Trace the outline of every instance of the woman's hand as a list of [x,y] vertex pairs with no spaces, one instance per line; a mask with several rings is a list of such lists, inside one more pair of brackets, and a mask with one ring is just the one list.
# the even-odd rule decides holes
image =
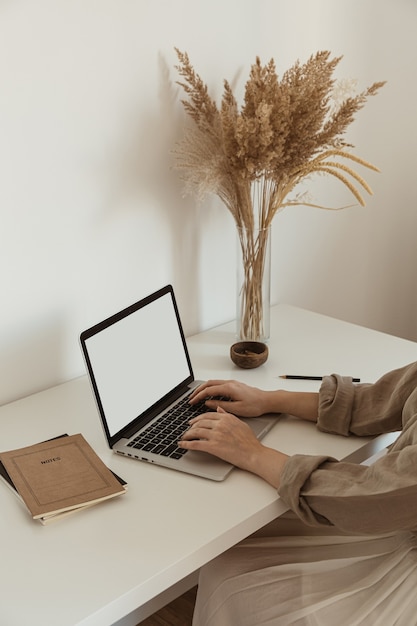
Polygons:
[[[190,404],[194,404],[200,401],[205,401],[206,406],[211,409],[216,409],[219,407],[226,411],[242,417],[257,417],[268,412],[267,397],[268,399],[268,392],[247,385],[243,383],[232,380],[227,381],[221,380],[209,380],[198,387],[190,396]],[[218,400],[216,397],[228,398],[228,400]]]
[[236,466],[260,476],[276,488],[279,486],[279,480],[282,469],[288,457],[277,451],[262,445],[248,425],[233,415],[224,411],[219,407],[216,412],[205,413],[191,420],[189,429],[183,434],[182,439],[178,444],[182,448],[210,453]]
[[261,445],[248,425],[235,416],[220,409],[215,412],[205,413],[191,420],[189,429],[183,434],[183,438],[180,443],[181,447],[208,452],[231,463],[244,469],[250,464],[250,459],[258,453]]
[[[198,387],[190,396],[190,403],[194,404],[200,401],[205,403],[208,408],[215,410],[219,407],[228,412],[241,417],[257,417],[269,413],[285,413],[303,419],[315,422],[318,416],[319,394],[315,392],[293,392],[280,389],[269,391],[262,390],[233,380],[226,381],[222,380],[209,380]],[[224,400],[216,399],[221,397],[229,399]]]

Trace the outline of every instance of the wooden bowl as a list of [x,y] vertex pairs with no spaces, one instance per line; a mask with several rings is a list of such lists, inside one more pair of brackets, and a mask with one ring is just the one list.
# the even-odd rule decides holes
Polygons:
[[268,349],[267,345],[261,342],[253,341],[241,341],[232,345],[230,349],[230,356],[233,363],[242,368],[249,369],[258,367],[264,363],[265,363],[268,357]]

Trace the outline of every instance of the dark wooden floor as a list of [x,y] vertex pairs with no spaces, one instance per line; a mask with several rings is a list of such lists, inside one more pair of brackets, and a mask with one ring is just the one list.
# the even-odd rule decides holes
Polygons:
[[196,586],[148,618],[141,622],[139,626],[191,626],[197,587]]

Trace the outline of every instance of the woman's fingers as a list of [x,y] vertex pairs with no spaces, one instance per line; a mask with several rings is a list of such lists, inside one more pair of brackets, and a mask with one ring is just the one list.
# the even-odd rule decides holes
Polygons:
[[195,389],[190,396],[190,403],[192,404],[197,403],[206,399],[211,396],[225,396],[225,390],[227,387],[227,382],[219,380],[211,380],[204,383]]

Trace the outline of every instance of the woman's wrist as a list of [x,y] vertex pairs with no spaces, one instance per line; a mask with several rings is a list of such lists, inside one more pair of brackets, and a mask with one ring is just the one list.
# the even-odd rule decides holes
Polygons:
[[262,391],[261,405],[262,407],[263,413],[287,413],[290,404],[289,400],[291,399],[286,397],[290,392],[283,390],[275,390],[271,391]]
[[264,413],[284,413],[292,415],[299,418],[311,421],[317,421],[318,412],[319,394],[316,392],[293,392],[280,389],[281,390],[264,391],[261,400],[262,409]]
[[289,456],[277,450],[262,445],[259,453],[247,469],[260,477],[277,489],[279,488],[281,481],[281,475]]

